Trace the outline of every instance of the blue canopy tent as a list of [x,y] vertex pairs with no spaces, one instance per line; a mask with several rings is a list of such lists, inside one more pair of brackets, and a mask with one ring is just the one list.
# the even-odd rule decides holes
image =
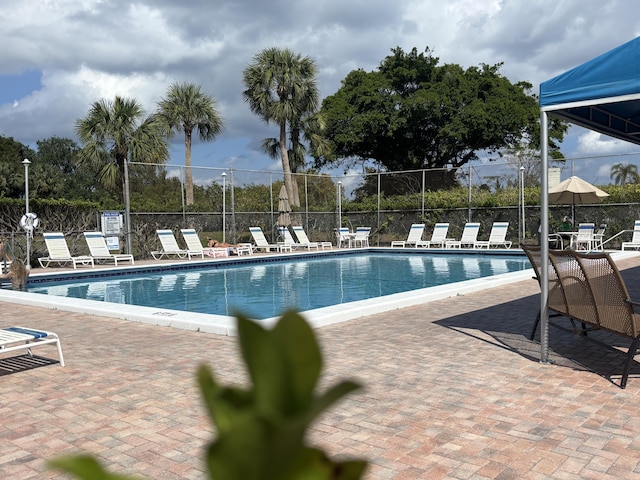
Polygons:
[[[551,114],[572,123],[609,136],[640,145],[640,36],[589,61],[551,79],[541,83],[539,100],[541,113],[541,164],[542,168],[541,189],[541,238],[548,238],[548,115]],[[541,289],[541,362],[548,363],[548,313],[546,307],[549,292],[545,289]],[[541,269],[541,285],[548,285],[548,243],[543,241],[541,245],[542,264]]]

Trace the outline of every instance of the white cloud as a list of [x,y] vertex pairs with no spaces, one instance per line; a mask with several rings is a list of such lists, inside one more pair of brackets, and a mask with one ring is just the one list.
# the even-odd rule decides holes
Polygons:
[[[211,147],[198,149],[204,156],[194,158],[194,162],[257,169],[280,169],[259,150],[261,139],[278,134],[275,125],[267,125],[251,113],[242,99],[242,70],[263,47],[284,46],[315,59],[319,68],[319,86],[322,96],[333,94],[351,69],[374,70],[396,45],[407,51],[414,47],[421,51],[428,46],[442,63],[458,63],[465,67],[503,62],[502,72],[513,81],[528,80],[534,85],[634,37],[640,30],[640,20],[629,14],[628,2],[592,0],[532,0],[525,2],[498,0],[350,0],[296,0],[244,0],[240,2],[196,0],[139,0],[134,3],[124,0],[3,0],[0,19],[0,76],[42,70],[42,89],[5,99],[0,91],[0,133],[27,144],[55,135],[72,138],[75,121],[85,115],[91,102],[121,94],[138,99],[149,113],[172,81],[197,82],[217,100],[225,122],[225,132]],[[616,150],[617,146],[601,139],[581,138],[580,150],[594,154],[589,148]],[[175,138],[177,148],[183,139]]]
[[609,155],[628,152],[630,148],[630,144],[601,134],[593,131],[587,131],[579,136],[577,145],[576,154],[581,155],[588,155],[592,156],[603,155]]

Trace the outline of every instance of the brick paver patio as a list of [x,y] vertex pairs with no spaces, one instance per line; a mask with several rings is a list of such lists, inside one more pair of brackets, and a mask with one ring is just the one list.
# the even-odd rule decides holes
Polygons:
[[[539,342],[526,339],[538,307],[538,285],[532,280],[317,329],[327,362],[322,387],[343,378],[354,378],[366,386],[337,405],[316,424],[310,440],[333,455],[366,457],[370,462],[366,479],[640,479],[640,364],[635,364],[625,391],[616,386],[625,356],[601,343],[626,347],[629,343],[598,331],[586,339],[552,326],[550,335],[552,366],[539,363]],[[98,455],[112,470],[157,479],[205,479],[201,454],[212,433],[193,379],[197,363],[208,362],[224,382],[243,383],[245,379],[234,338],[11,304],[2,304],[2,323],[24,325],[52,330],[61,336],[67,366],[47,365],[8,374],[6,360],[0,360],[1,419],[0,479],[65,478],[60,472],[47,469],[45,460],[65,453],[88,451]],[[640,255],[619,264],[629,285],[640,290]],[[55,350],[41,347],[33,353],[55,359]]]

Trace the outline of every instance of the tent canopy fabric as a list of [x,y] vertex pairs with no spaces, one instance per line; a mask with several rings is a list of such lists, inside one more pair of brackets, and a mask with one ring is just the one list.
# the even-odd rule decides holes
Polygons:
[[640,144],[640,36],[541,84],[539,101],[541,109],[572,123],[635,144]]

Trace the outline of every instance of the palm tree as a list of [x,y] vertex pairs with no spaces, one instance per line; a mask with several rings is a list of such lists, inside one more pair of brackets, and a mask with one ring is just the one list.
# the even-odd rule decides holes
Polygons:
[[163,163],[169,158],[168,145],[159,121],[154,114],[143,119],[144,111],[136,100],[117,96],[113,102],[104,99],[96,102],[92,105],[87,116],[77,121],[75,130],[83,146],[79,153],[80,163],[91,165],[98,170],[98,179],[108,189],[114,189],[119,182],[121,186],[121,201],[124,202],[126,189],[124,171],[126,161],[149,163]]
[[624,186],[628,183],[638,183],[640,180],[640,175],[638,172],[638,167],[634,164],[625,164],[619,163],[611,166],[611,173],[610,178],[613,179],[615,184]]
[[254,61],[243,71],[243,79],[246,88],[242,95],[252,111],[268,123],[273,122],[279,125],[279,134],[278,143],[287,193],[293,205],[299,206],[300,202],[293,185],[287,143],[287,125],[298,125],[304,116],[314,113],[318,109],[319,96],[316,80],[317,67],[314,61],[309,57],[303,57],[286,48],[281,49],[275,47],[262,50],[254,57]]
[[[287,152],[290,168],[292,174],[299,173],[304,165],[307,154],[312,154],[315,156],[329,156],[331,149],[331,145],[324,134],[326,130],[326,123],[325,119],[319,111],[311,115],[305,115],[304,118],[298,119],[294,122],[289,122],[289,137],[290,145]],[[277,138],[267,138],[263,140],[263,150],[272,158],[277,159],[280,153],[279,146],[279,142]],[[297,187],[297,182],[292,182],[294,193],[293,198],[299,200],[299,195]],[[305,144],[301,141],[301,135],[304,140]]]
[[217,109],[215,100],[209,95],[203,92],[200,86],[187,83],[180,84],[174,83],[169,87],[165,98],[159,102],[159,116],[166,125],[170,137],[178,131],[184,132],[185,150],[185,164],[186,168],[185,177],[186,201],[187,205],[192,205],[194,201],[192,172],[191,167],[192,132],[196,128],[201,141],[211,141],[223,130],[223,122],[220,114]]

